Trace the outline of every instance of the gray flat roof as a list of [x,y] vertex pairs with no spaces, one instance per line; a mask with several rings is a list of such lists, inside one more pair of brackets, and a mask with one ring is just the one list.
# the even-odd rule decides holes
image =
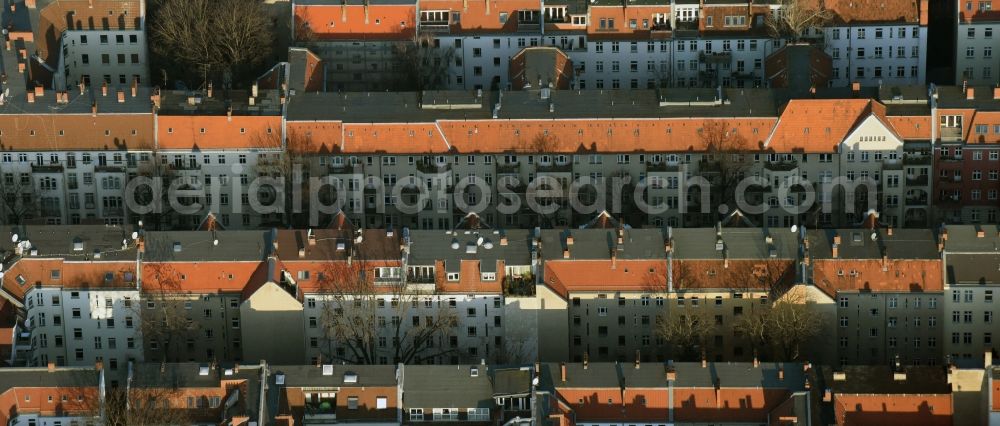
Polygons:
[[[432,265],[439,260],[444,260],[448,269],[462,260],[479,260],[484,268],[495,267],[497,261],[502,260],[509,266],[531,265],[531,230],[512,230],[498,231],[485,229],[477,231],[456,230],[454,234],[443,231],[421,230],[410,230],[411,250],[408,265]],[[506,235],[508,241],[507,245],[500,245],[501,235]],[[480,237],[484,239],[484,245],[476,245]],[[469,253],[469,247],[475,247],[475,253]],[[455,242],[459,243],[457,249],[453,248]],[[487,241],[492,248],[486,249]]]
[[[276,375],[284,375],[284,387],[321,387],[328,386],[333,387],[346,386],[353,387],[376,386],[396,386],[396,365],[352,365],[348,366],[332,364],[332,375],[322,375],[323,367],[310,365],[269,365],[270,374],[269,383],[274,386]],[[344,383],[344,376],[349,373],[356,375],[357,383]]]
[[[38,250],[38,257],[57,257],[72,261],[77,260],[94,260],[107,261],[136,259],[136,249],[131,236],[132,230],[131,226],[125,227],[98,225],[80,225],[46,226],[27,225],[15,228],[11,231],[17,233],[20,241],[28,240],[33,248]],[[128,240],[129,248],[123,249],[123,240]],[[100,259],[94,259],[96,250],[100,250]],[[76,250],[76,243],[80,243],[80,250]]]
[[[893,235],[889,237],[887,229],[870,230],[866,229],[824,229],[807,231],[807,237],[810,242],[810,256],[816,259],[832,259],[832,247],[835,235],[839,233],[841,237],[841,243],[838,249],[838,259],[880,259],[885,248],[890,259],[938,259],[940,256],[938,252],[935,232],[929,229],[893,229]],[[875,240],[870,239],[872,232],[876,234]]]
[[99,383],[99,373],[92,367],[58,367],[55,371],[49,372],[47,367],[34,368],[14,367],[10,368],[0,368],[0,395],[13,388],[24,387],[96,387]]
[[[421,365],[404,367],[403,382],[403,409],[414,408],[451,407],[478,408],[492,408],[494,404],[492,397],[493,393],[490,377],[489,366],[483,365]],[[471,370],[476,368],[478,373],[476,377],[472,377]]]
[[[610,259],[611,250],[617,246],[618,238],[617,229],[600,229],[543,230],[541,235],[542,245],[541,255],[546,259],[563,259],[563,250],[567,248],[566,243],[568,234],[573,236],[574,244],[569,248],[571,259],[584,260],[593,260]],[[618,248],[617,259],[665,259],[665,235],[663,230],[648,228],[630,228],[624,230],[623,244]]]
[[[265,243],[269,231],[261,230],[248,230],[246,231],[218,231],[214,233],[210,231],[152,231],[146,233],[145,252],[144,257],[145,261],[160,262],[176,261],[181,262],[240,261],[262,261],[268,252]],[[180,243],[180,251],[175,250],[175,243]],[[217,238],[218,244],[213,244]]]
[[[721,239],[730,259],[770,259],[772,248],[776,258],[787,259],[796,259],[798,252],[798,244],[797,235],[783,228],[768,229],[764,228],[725,228],[721,229]],[[723,251],[717,249],[717,240],[719,236],[715,228],[676,228],[672,230],[674,245],[674,259],[723,259]],[[770,235],[772,242],[768,244],[766,239]]]

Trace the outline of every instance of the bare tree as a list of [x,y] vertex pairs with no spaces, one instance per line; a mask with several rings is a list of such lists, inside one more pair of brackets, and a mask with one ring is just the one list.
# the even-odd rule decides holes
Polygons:
[[162,189],[158,192],[154,186],[146,185],[135,186],[134,200],[138,206],[155,206],[152,212],[135,216],[134,220],[142,220],[144,228],[152,230],[165,230],[170,228],[174,214],[169,202],[167,189],[176,176],[174,167],[162,160],[161,153],[155,150],[150,155],[150,160],[142,163],[137,170],[137,175],[151,180]]
[[792,41],[798,41],[809,28],[819,27],[830,21],[834,16],[833,12],[825,8],[822,2],[799,0],[780,0],[779,7],[772,9],[772,13],[768,15],[765,21],[768,31],[774,38],[788,38]]
[[190,300],[183,291],[179,273],[166,263],[147,263],[143,274],[155,276],[155,280],[146,281],[142,289],[141,303],[133,304],[136,315],[140,318],[137,333],[143,336],[141,340],[147,344],[155,341],[163,355],[159,361],[168,362],[178,362],[187,360],[186,341],[198,338],[200,325],[190,317],[190,309],[186,309],[185,302]]
[[132,389],[132,395],[129,395],[127,388],[110,388],[105,397],[104,412],[104,424],[110,426],[155,426],[173,424],[188,424],[193,420],[188,418],[186,410],[171,408],[170,401],[180,398],[180,391],[168,388],[146,388]]
[[3,217],[6,224],[16,225],[21,224],[23,220],[34,215],[38,209],[38,200],[34,188],[31,184],[30,181],[26,184],[18,177],[11,173],[5,173],[2,179],[0,179],[0,196],[2,196]]
[[431,35],[419,35],[414,40],[397,43],[393,48],[394,64],[396,79],[393,85],[396,91],[417,91],[441,89],[446,86],[450,64],[454,56],[454,46],[442,46]]
[[730,128],[727,122],[719,120],[705,120],[699,132],[699,136],[704,154],[704,158],[700,167],[700,172],[711,182],[711,199],[714,207],[723,204],[735,206],[736,196],[736,188],[752,165],[752,158],[747,158],[751,147],[747,139],[734,128]]
[[822,319],[819,313],[806,303],[789,295],[769,305],[757,307],[741,317],[734,326],[735,331],[747,338],[755,350],[772,350],[773,356],[778,360],[793,361],[799,359],[802,352],[802,345],[819,334],[822,330]]
[[702,352],[707,344],[708,338],[712,335],[716,328],[713,317],[704,309],[693,306],[687,309],[675,309],[656,317],[655,332],[672,346],[682,360],[694,361]]
[[358,364],[411,363],[449,354],[454,351],[446,340],[452,335],[457,325],[457,315],[447,300],[433,297],[432,293],[416,290],[415,286],[406,284],[399,276],[375,277],[376,268],[392,268],[393,261],[384,261],[375,259],[393,259],[392,254],[384,253],[389,256],[377,255],[345,262],[331,262],[319,278],[319,286],[325,295],[319,320],[323,332],[321,352],[325,358]]
[[235,74],[261,64],[270,51],[273,38],[272,23],[262,0],[163,0],[156,9],[155,19],[151,19],[152,48],[155,53],[178,62],[189,70],[197,70],[200,74],[221,71]]
[[[284,144],[277,132],[265,133],[256,136],[258,140],[257,146],[274,148],[276,151],[260,157],[256,165],[256,170],[259,174],[282,179],[282,187],[275,190],[273,194],[276,198],[280,192],[281,200],[274,201],[283,203],[284,219],[282,225],[302,228],[312,226],[308,221],[311,197],[311,188],[308,176],[312,160],[323,153],[324,149],[320,143],[316,142],[306,133],[291,130],[287,135]],[[329,205],[336,195],[335,188],[325,184],[322,188],[317,188],[320,202]]]

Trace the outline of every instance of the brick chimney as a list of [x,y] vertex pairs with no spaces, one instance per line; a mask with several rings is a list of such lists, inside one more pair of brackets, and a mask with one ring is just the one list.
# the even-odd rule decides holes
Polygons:
[[975,98],[975,93],[974,88],[970,87],[966,87],[966,99],[969,100],[974,100]]
[[854,96],[858,96],[860,93],[861,87],[860,82],[854,81],[856,82],[852,82],[852,92]]
[[502,235],[500,238],[499,242],[501,246],[507,246],[508,244],[508,239],[506,235]]
[[102,96],[105,96],[105,98],[108,94],[108,85],[106,81],[104,83],[103,81],[101,88],[102,92]]
[[716,408],[721,410],[722,406],[721,382],[721,380],[719,377],[716,377],[714,387],[715,392]]
[[137,97],[138,80],[136,77],[134,80],[133,78],[131,85],[130,84],[131,92],[131,96],[133,97]]
[[34,93],[36,97],[43,97],[44,95],[44,87],[40,85],[34,87]]
[[48,372],[54,372],[56,369],[56,364],[53,362],[48,362],[47,367]]
[[641,355],[640,350],[637,349],[635,353],[635,357],[634,368],[636,369],[640,369]]
[[86,83],[85,82],[81,80],[78,85],[79,91],[82,96],[85,92],[86,87]]
[[567,371],[565,362],[561,362],[563,363],[560,363],[561,379],[562,382],[566,382],[567,378]]
[[666,370],[665,375],[666,380],[669,381],[676,381],[676,369],[671,365],[669,365]]
[[94,117],[96,117],[98,112],[97,110],[97,106],[96,102],[93,102],[91,106],[91,110],[93,118]]
[[30,91],[26,93],[28,103],[34,103],[35,101],[35,93],[32,91]]
[[211,82],[209,82],[207,86],[207,96],[208,98],[212,98],[213,96],[213,83]]
[[831,257],[835,259],[840,257],[839,256],[839,244],[835,243],[831,246]]
[[570,259],[570,250],[568,249],[564,249],[563,252],[563,259]]
[[997,87],[993,88],[993,99],[996,100],[1000,100],[1000,87]]
[[126,99],[125,93],[124,90],[119,89],[118,91],[117,89],[117,99],[118,103],[124,103]]
[[583,362],[582,360],[583,369],[586,370],[589,368],[589,353],[585,352],[583,355]]
[[567,246],[572,246],[574,243],[574,238],[572,234],[568,234],[566,238],[566,242]]

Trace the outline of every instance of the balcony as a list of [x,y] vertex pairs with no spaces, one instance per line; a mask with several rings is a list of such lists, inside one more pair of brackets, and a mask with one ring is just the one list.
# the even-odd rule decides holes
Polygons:
[[928,156],[918,155],[905,155],[902,162],[906,165],[923,165],[928,166],[932,164],[932,157]]
[[911,197],[907,197],[905,200],[907,206],[922,206],[927,205],[927,198],[926,194],[921,196]]
[[962,127],[940,127],[940,137],[942,141],[958,141],[962,140],[963,132]]
[[676,27],[674,31],[676,36],[681,37],[694,37],[698,35],[699,27],[699,20],[697,19],[687,21],[676,21]]
[[529,275],[519,277],[511,276],[505,276],[503,283],[503,291],[505,296],[515,296],[530,297],[535,295],[535,285],[533,276]]
[[198,162],[190,162],[186,163],[180,162],[176,162],[169,165],[169,169],[175,171],[185,171],[200,170],[201,166]]
[[433,174],[446,172],[451,170],[451,165],[447,163],[440,165],[433,161],[416,161],[416,167],[419,172],[427,174]]
[[501,164],[497,164],[496,169],[498,174],[515,174],[519,173],[520,168],[519,163],[505,163]]
[[336,397],[321,397],[311,396],[311,401],[307,401],[304,405],[304,409],[303,424],[309,424],[313,423],[322,424],[336,421]]
[[906,180],[906,184],[909,186],[926,186],[929,180],[926,174],[920,175],[907,175]]
[[63,173],[63,166],[60,164],[45,164],[47,165],[32,164],[31,167],[33,173]]
[[727,63],[731,62],[732,58],[732,53],[728,51],[718,52],[710,52],[701,51],[699,54],[699,62],[703,63],[712,64],[716,64]]
[[797,160],[784,160],[782,161],[769,162],[765,163],[765,168],[771,171],[786,172],[794,170],[797,168]]
[[105,165],[101,166],[95,166],[95,173],[125,173],[125,168],[122,166],[114,166]]
[[536,171],[540,173],[568,173],[572,172],[572,163],[558,164],[553,162],[553,163],[544,164],[540,163],[536,166]]
[[958,162],[962,161],[962,156],[960,155],[945,155],[943,154],[939,156],[940,161],[951,162]]

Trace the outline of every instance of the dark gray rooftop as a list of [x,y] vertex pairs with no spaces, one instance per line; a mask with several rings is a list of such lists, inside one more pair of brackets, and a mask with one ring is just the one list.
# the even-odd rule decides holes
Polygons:
[[0,395],[13,388],[24,387],[96,387],[99,383],[99,372],[91,367],[59,367],[54,371],[50,372],[46,367],[37,368],[31,367],[15,367],[11,368],[0,368]]
[[[176,231],[162,232],[154,231],[146,233],[144,260],[156,262],[176,261],[180,262],[243,261],[260,261],[264,259],[267,253],[265,242],[270,231],[258,230],[241,231]],[[175,247],[176,243],[180,243],[179,251]],[[218,245],[214,244],[214,240],[218,240]]]
[[250,98],[253,92],[249,90],[225,90],[214,87],[212,97],[207,97],[207,90],[161,90],[161,104],[158,114],[165,115],[225,115],[231,107],[233,115],[280,115],[282,111],[279,91],[260,89],[251,106]]
[[[934,231],[927,229],[893,229],[891,237],[886,229],[824,229],[807,231],[807,237],[810,242],[810,257],[817,259],[832,259],[832,248],[835,234],[840,233],[841,243],[838,248],[838,259],[880,259],[885,249],[890,259],[939,259]],[[872,232],[877,235],[874,241],[871,237]]]
[[[57,257],[72,261],[79,260],[111,261],[136,259],[136,246],[131,236],[132,228],[126,227],[95,225],[35,226],[29,225],[15,228],[11,231],[18,234],[19,241],[29,241],[32,248],[36,250],[39,257]],[[96,251],[100,251],[100,257],[95,259]],[[30,252],[25,254],[30,257]]]
[[[284,387],[337,387],[344,386],[353,387],[376,386],[396,386],[396,365],[353,365],[349,366],[334,364],[328,367],[333,371],[330,375],[323,375],[324,366],[302,365],[272,365],[268,366],[270,374],[269,383],[275,385],[275,380],[278,375],[284,375]],[[352,375],[357,378],[355,383],[345,383],[345,375]]]
[[206,364],[190,363],[137,363],[132,366],[133,379],[131,385],[138,388],[160,388],[165,387],[174,389],[191,388],[211,388],[222,387],[221,380],[246,380],[245,395],[241,395],[241,403],[236,404],[228,409],[227,418],[235,416],[248,416],[252,421],[257,420],[261,413],[260,408],[262,367],[258,365],[221,366],[213,368]]
[[[944,241],[945,251],[946,280],[950,284],[957,284],[976,285],[1000,283],[1000,226],[993,224],[981,225],[947,225],[948,240]],[[982,237],[978,236],[981,231]]]
[[[774,258],[789,259],[797,259],[798,247],[797,235],[783,228],[728,228],[722,227],[720,236],[715,228],[676,228],[671,230],[674,243],[673,258],[678,259],[723,259],[726,252],[729,259],[759,259],[770,258],[773,250]],[[720,237],[724,250],[718,250]],[[772,242],[766,241],[769,236]]]
[[938,86],[937,91],[938,98],[937,103],[938,108],[974,108],[981,111],[1000,111],[1000,101],[993,99],[993,87],[987,86],[968,86],[974,90],[974,99],[967,99],[967,93],[963,91],[962,86]]
[[[717,380],[722,387],[735,388],[780,388],[796,391],[805,389],[806,376],[802,364],[765,362],[756,367],[751,363],[732,363],[708,362],[704,368],[700,362],[683,362],[672,364],[676,374],[675,387],[695,388],[713,388]],[[543,364],[539,386],[544,389],[561,388],[607,388],[614,387],[637,388],[664,388],[668,386],[667,375],[668,363],[640,363],[638,370],[633,363],[590,363],[585,370],[582,363],[566,363],[566,382],[561,380],[560,363]],[[784,370],[784,378],[779,380],[779,370]]]
[[[492,398],[493,392],[490,377],[489,366],[483,365],[419,365],[404,367],[403,382],[403,399],[402,404],[404,409],[442,407],[492,408],[494,403]],[[471,373],[474,368],[477,373],[475,377]]]
[[891,366],[880,365],[856,365],[854,366],[844,366],[841,371],[845,374],[845,380],[834,380],[834,371],[829,368],[820,367],[821,376],[826,388],[832,389],[834,393],[847,394],[951,394],[951,386],[948,382],[946,368],[942,366],[904,366],[905,380],[895,380]]
[[[947,239],[944,243],[946,252],[951,253],[997,253],[1000,249],[1000,226],[993,224],[983,224],[979,225],[947,225],[945,229],[947,230]],[[983,236],[979,237],[977,233],[981,231]]]
[[618,246],[618,229],[589,229],[555,230],[543,230],[541,234],[541,254],[544,259],[563,259],[563,250],[567,248],[567,236],[572,236],[574,243],[569,249],[571,259],[584,260],[591,260],[610,259],[611,249],[618,247],[616,258],[625,260],[630,259],[665,259],[665,234],[663,230],[646,228],[642,229],[636,228],[624,229],[623,245]]
[[[509,266],[526,266],[531,264],[531,230],[511,230],[497,231],[485,229],[477,231],[457,230],[452,233],[428,230],[410,230],[411,241],[409,265],[432,265],[439,260],[443,260],[448,271],[457,271],[460,260],[479,260],[484,272],[491,272],[486,268],[496,268],[496,262],[502,260]],[[507,238],[507,245],[501,245],[501,238],[505,234]],[[483,238],[483,244],[477,244],[479,238]]]
[[493,392],[494,396],[526,395],[531,393],[531,387],[533,375],[533,371],[532,367],[499,367],[492,370]]

